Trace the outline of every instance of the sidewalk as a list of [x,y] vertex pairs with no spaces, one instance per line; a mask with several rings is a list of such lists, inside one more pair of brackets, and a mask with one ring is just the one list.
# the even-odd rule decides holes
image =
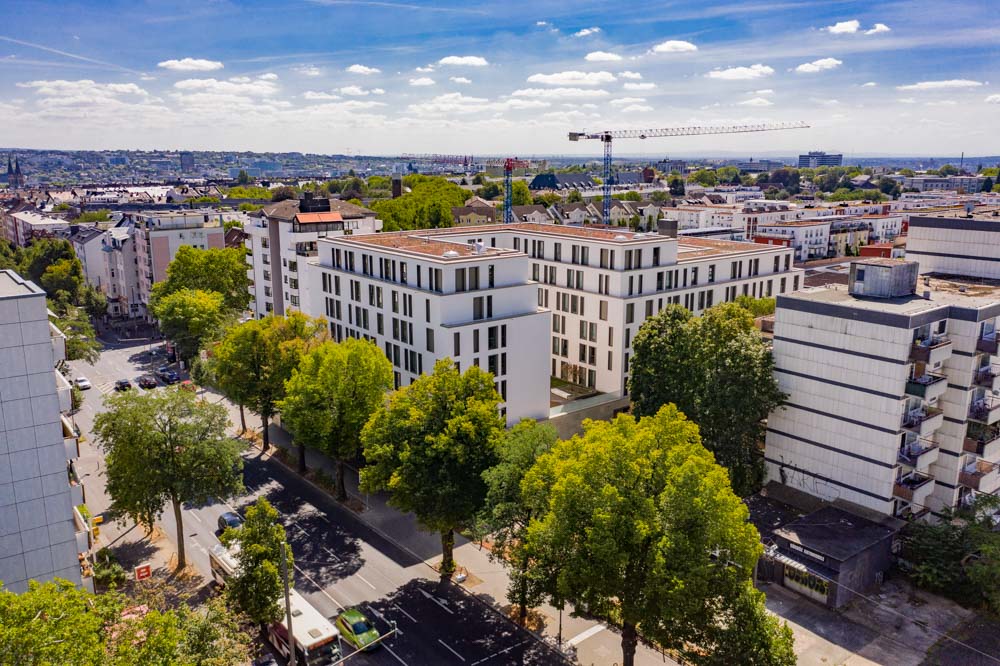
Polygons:
[[[412,514],[403,513],[389,506],[385,494],[367,495],[359,490],[357,470],[348,469],[346,476],[347,491],[367,507],[357,517],[386,538],[409,552],[429,567],[428,575],[436,576],[437,572],[430,569],[441,557],[440,535],[422,528]],[[582,664],[606,664],[619,663],[621,659],[620,636],[617,632],[593,620],[571,617],[572,607],[568,606],[562,613],[547,604],[534,609],[544,621],[541,638],[554,646],[558,644],[561,619],[562,640],[567,657]],[[488,552],[481,544],[469,541],[456,533],[454,555],[457,566],[468,574],[461,585],[473,596],[506,617],[509,604],[506,597],[509,578],[500,563],[491,561]],[[636,665],[677,664],[672,659],[640,644],[636,654]],[[287,450],[296,461],[298,454],[288,433],[273,424],[270,429],[271,445]],[[333,476],[335,462],[318,452],[307,448],[307,466],[311,469],[320,469]]]

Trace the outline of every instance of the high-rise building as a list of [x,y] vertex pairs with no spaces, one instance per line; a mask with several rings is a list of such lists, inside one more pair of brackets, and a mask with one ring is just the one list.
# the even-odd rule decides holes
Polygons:
[[0,270],[0,578],[6,591],[24,592],[30,579],[43,581],[59,577],[78,584],[82,582],[79,554],[89,549],[88,528],[75,507],[84,503],[83,488],[73,462],[79,455],[74,429],[64,415],[71,409],[71,386],[53,366],[65,358],[65,336],[48,320],[45,294],[40,288],[9,270]]
[[806,154],[800,154],[798,158],[798,168],[816,168],[822,166],[842,166],[843,158],[843,154],[829,154],[822,151],[811,151]]
[[180,168],[183,173],[190,173],[194,171],[195,167],[194,154],[189,151],[180,152]]

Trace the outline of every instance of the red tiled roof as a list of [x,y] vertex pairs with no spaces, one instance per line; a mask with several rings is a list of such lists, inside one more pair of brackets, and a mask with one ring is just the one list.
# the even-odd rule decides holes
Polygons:
[[340,212],[316,212],[314,213],[300,213],[296,214],[295,219],[301,224],[336,222],[342,222],[343,218]]

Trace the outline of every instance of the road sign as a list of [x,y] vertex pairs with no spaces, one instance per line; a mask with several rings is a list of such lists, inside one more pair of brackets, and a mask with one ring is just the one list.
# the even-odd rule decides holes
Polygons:
[[148,564],[135,567],[135,577],[136,581],[139,581],[151,578],[151,565]]

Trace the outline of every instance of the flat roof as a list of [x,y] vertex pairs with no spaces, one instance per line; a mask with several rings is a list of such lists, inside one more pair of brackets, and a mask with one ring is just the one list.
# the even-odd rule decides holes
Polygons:
[[988,221],[1000,224],[1000,206],[990,205],[985,205],[975,206],[971,214],[967,213],[964,206],[961,205],[944,209],[912,209],[909,211],[911,218],[920,217],[954,219],[967,219]]
[[678,263],[690,260],[713,256],[748,253],[764,253],[787,250],[787,246],[779,245],[770,245],[748,241],[734,241],[684,236],[679,236],[677,250]]
[[802,547],[841,562],[859,554],[890,537],[894,533],[893,529],[866,519],[834,506],[826,506],[775,529],[774,534]]
[[484,247],[479,251],[472,245],[468,243],[434,238],[432,234],[424,234],[416,232],[402,232],[398,233],[375,234],[341,237],[328,240],[345,241],[355,244],[373,246],[429,256],[441,260],[468,259],[478,257],[495,257],[507,254],[519,254],[521,252],[502,248]]
[[294,218],[301,224],[336,222],[341,222],[344,220],[340,212],[329,212],[297,213]]
[[[965,308],[979,309],[1000,302],[1000,281],[930,274],[919,276],[915,295],[897,298],[881,298],[851,295],[847,285],[836,284],[807,288],[798,292],[782,295],[782,299],[802,300],[866,310],[910,316],[939,309],[944,306],[955,305]],[[929,292],[930,299],[923,297],[923,292]],[[898,263],[898,261],[884,259],[880,261]]]
[[29,281],[25,280],[12,270],[8,269],[0,270],[0,298],[9,298],[34,295],[44,293],[38,287]]

